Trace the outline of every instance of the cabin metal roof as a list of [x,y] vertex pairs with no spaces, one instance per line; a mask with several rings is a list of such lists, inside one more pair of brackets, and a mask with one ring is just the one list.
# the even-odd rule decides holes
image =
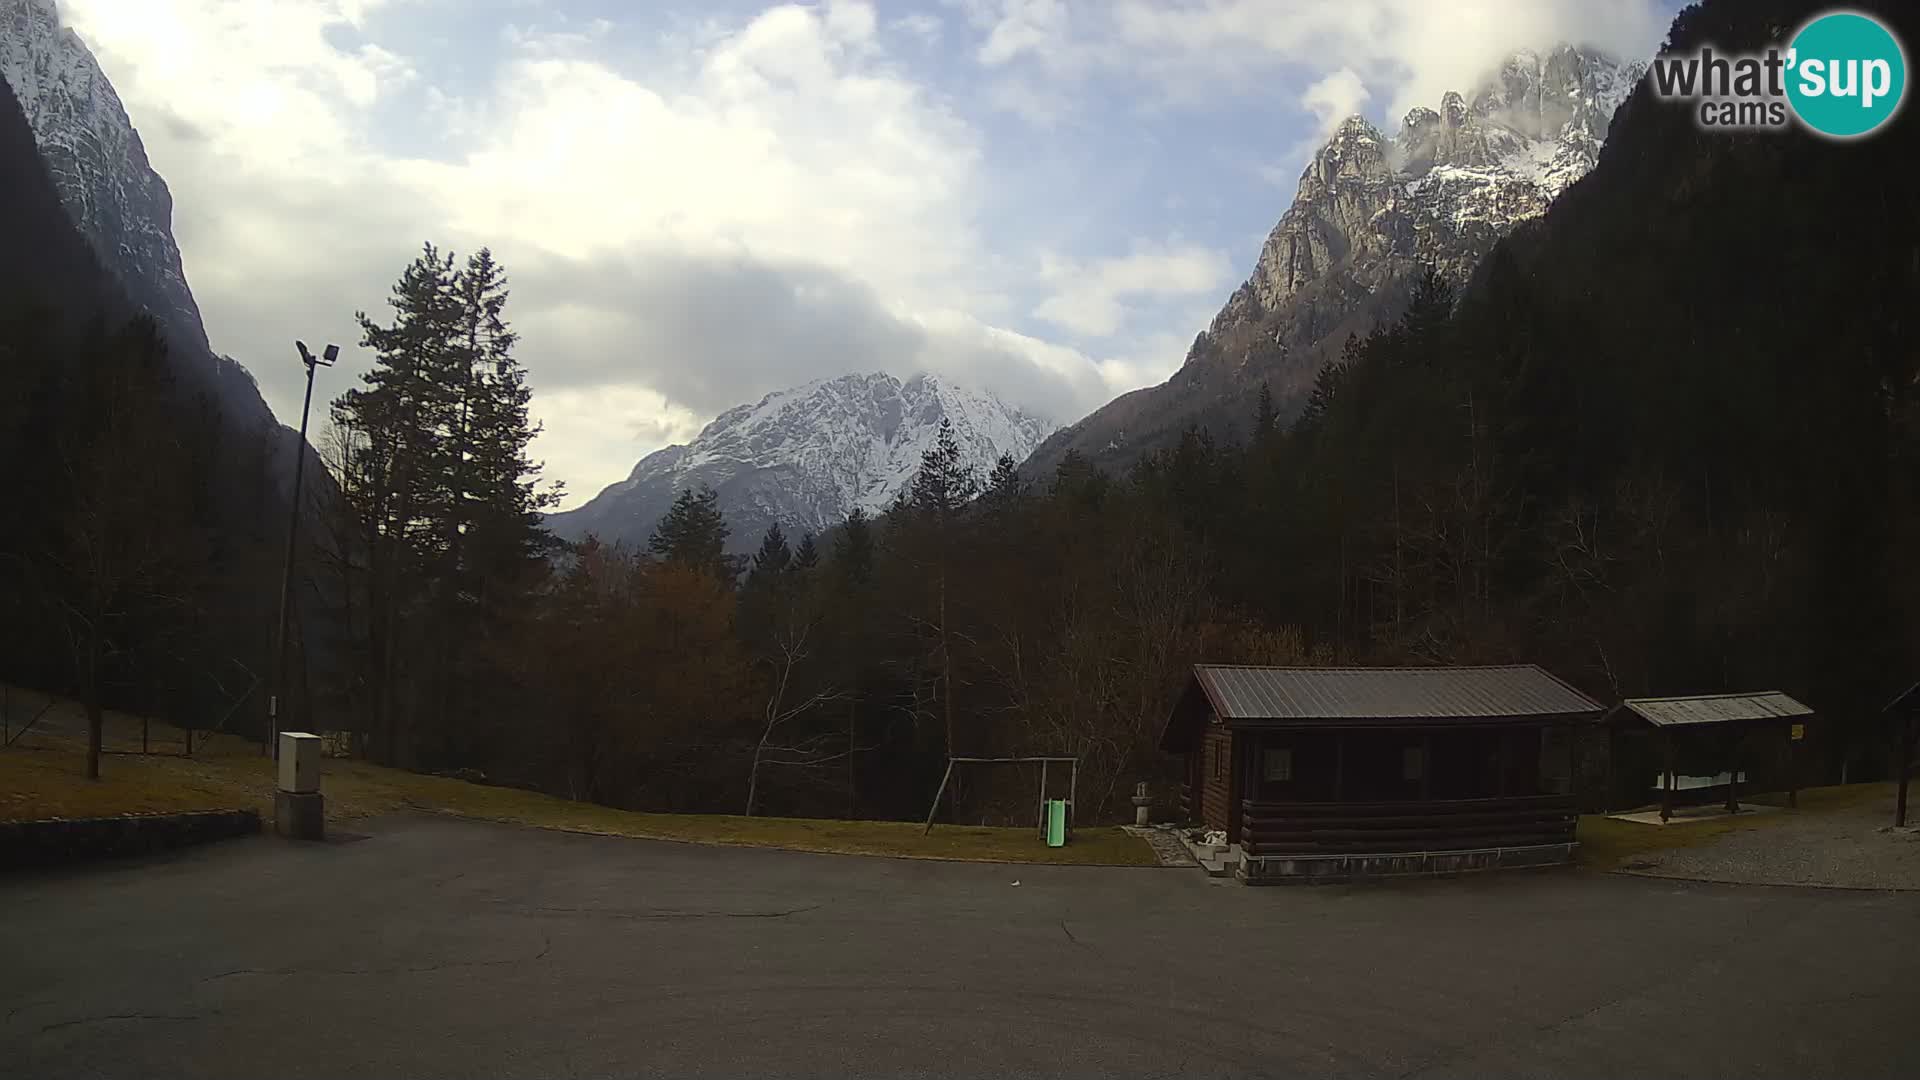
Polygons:
[[1626,699],[1620,707],[1659,728],[1707,724],[1805,717],[1813,715],[1813,709],[1782,692],[1770,691],[1754,693],[1703,695],[1696,696]]
[[1195,665],[1194,675],[1215,713],[1225,721],[1298,722],[1497,719],[1506,718],[1596,716],[1604,712],[1604,707],[1536,665],[1455,667],[1263,667]]

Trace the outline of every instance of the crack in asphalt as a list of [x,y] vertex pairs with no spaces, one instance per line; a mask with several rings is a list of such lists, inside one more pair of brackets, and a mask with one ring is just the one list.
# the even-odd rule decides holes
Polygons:
[[1069,928],[1064,920],[1059,921],[1060,928],[1070,943],[1079,944],[1078,940]]
[[543,935],[543,948],[534,956],[468,961],[451,960],[422,965],[364,968],[324,968],[298,967],[271,969],[242,968],[225,971],[202,977],[199,981],[204,983],[237,976],[345,975],[351,976],[430,973],[444,970],[501,966],[533,962],[543,959],[550,954],[552,946],[551,936]]
[[526,909],[533,913],[583,916],[640,921],[723,918],[734,919],[779,919],[818,910],[825,905],[815,904],[792,909],[771,911],[746,911],[654,909],[637,911],[629,910],[573,907],[543,906]]
[[193,1021],[201,1018],[198,1014],[187,1015],[133,1013],[124,1013],[78,1018],[54,1022],[41,1026],[40,1033],[44,1034],[58,1029],[80,1025],[114,1021]]

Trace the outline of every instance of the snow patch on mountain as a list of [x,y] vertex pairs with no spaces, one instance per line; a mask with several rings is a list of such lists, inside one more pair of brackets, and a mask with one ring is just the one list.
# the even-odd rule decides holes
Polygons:
[[[143,144],[115,90],[86,44],[62,22],[55,0],[0,0],[0,78],[7,82],[24,111],[43,162],[70,217],[131,300],[154,315],[170,347],[170,360],[191,386],[212,394],[228,423],[250,434],[277,426],[251,374],[237,360],[213,353],[198,306],[186,282],[181,253],[171,232],[173,201],[166,183],[151,166]],[[274,442],[291,447],[297,436],[281,427]]]
[[134,299],[157,315],[179,341],[201,352],[209,349],[200,314],[186,283],[180,253],[170,231],[172,200],[166,185],[149,164],[145,149],[118,95],[84,42],[62,23],[54,0],[0,0],[0,73],[20,101],[62,201],[109,268],[119,274]]
[[1645,63],[1624,63],[1590,48],[1562,44],[1551,50],[1514,52],[1467,94],[1448,91],[1434,107],[1412,108],[1391,139],[1360,114],[1341,122],[1304,167],[1293,203],[1270,232],[1249,275],[1190,347],[1184,366],[1165,383],[1125,395],[1049,439],[1023,471],[1044,476],[1072,449],[1106,468],[1122,469],[1145,453],[1172,445],[1188,427],[1205,427],[1222,437],[1241,429],[1263,385],[1286,418],[1302,407],[1322,366],[1337,357],[1344,341],[1399,316],[1424,266],[1459,286],[1496,244],[1519,223],[1536,217],[1596,164],[1614,113],[1645,74]]
[[1023,461],[1055,427],[992,396],[926,373],[902,380],[883,372],[819,380],[773,393],[720,414],[689,444],[666,447],[643,458],[624,481],[611,485],[579,509],[548,516],[546,526],[562,537],[576,540],[592,532],[604,540],[644,544],[676,495],[704,484],[715,489],[732,529],[729,546],[736,551],[750,549],[773,521],[791,534],[819,533],[843,521],[854,507],[876,514],[885,510],[911,481],[924,452],[934,446],[942,420],[950,422],[964,459],[983,479],[1002,453]]

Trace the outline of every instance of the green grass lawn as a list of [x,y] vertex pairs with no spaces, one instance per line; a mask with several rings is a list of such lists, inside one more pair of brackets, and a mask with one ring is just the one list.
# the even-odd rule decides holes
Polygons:
[[[479,819],[601,835],[850,854],[980,861],[1151,866],[1156,862],[1147,843],[1114,827],[1083,827],[1063,849],[1046,848],[1033,829],[936,825],[929,836],[919,823],[644,813],[626,811],[529,792],[395,770],[361,762],[329,760],[322,779],[330,820],[341,821],[406,810],[446,813]],[[272,814],[273,768],[257,744],[230,736],[216,736],[196,748],[196,757],[117,755],[104,758],[102,781],[84,780],[82,746],[72,735],[34,733],[0,752],[0,821],[246,807]],[[1652,853],[1704,843],[1733,830],[1761,828],[1800,815],[1847,808],[1889,796],[1890,783],[1804,789],[1797,811],[1651,826],[1585,814],[1578,823],[1579,863],[1592,869],[1614,870]],[[138,750],[138,719],[109,715],[108,747]],[[182,733],[156,723],[149,733],[153,748],[178,752]],[[1742,801],[1779,803],[1784,796],[1761,794]]]
[[[935,825],[929,836],[921,823],[780,818],[631,812],[519,790],[411,773],[361,762],[330,760],[324,764],[322,788],[331,822],[411,809],[591,834],[832,853],[975,861],[1101,865],[1156,865],[1150,846],[1116,827],[1082,827],[1064,848],[1047,848],[1034,829]],[[32,733],[0,753],[0,821],[249,807],[271,815],[274,777],[271,761],[259,753],[259,745],[226,735],[196,746],[195,757],[118,755],[104,757],[101,781],[84,780],[84,746],[72,735]],[[139,721],[114,715],[109,718],[109,748],[138,749]],[[154,749],[180,750],[181,732],[155,724],[149,734]]]

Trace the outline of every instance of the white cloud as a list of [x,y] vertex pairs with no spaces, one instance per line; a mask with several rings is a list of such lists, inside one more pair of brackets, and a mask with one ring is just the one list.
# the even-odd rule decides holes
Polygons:
[[1121,330],[1127,313],[1126,300],[1141,297],[1175,297],[1219,293],[1231,274],[1230,262],[1223,252],[1186,244],[1139,247],[1125,256],[1084,261],[1050,255],[1044,260],[1040,279],[1051,284],[1054,291],[1033,311],[1035,316],[1082,335],[1109,337]]
[[889,28],[914,38],[925,44],[931,45],[939,41],[944,31],[944,23],[938,16],[928,12],[913,12],[898,18],[889,23]]
[[1301,104],[1318,118],[1321,136],[1329,133],[1347,117],[1360,112],[1370,95],[1360,76],[1350,68],[1343,67],[1310,85],[1301,97]]
[[1068,5],[1063,0],[1003,0],[1001,8],[977,54],[978,61],[989,66],[1003,65],[1027,53],[1043,50],[1050,44],[1069,36],[1072,31]]
[[1668,19],[1657,0],[1297,0],[1089,0],[1048,2],[961,0],[984,36],[979,61],[1014,76],[1038,72],[1073,83],[1098,70],[1154,85],[1170,102],[1215,101],[1227,93],[1270,94],[1274,75],[1292,72],[1305,79],[1346,69],[1357,82],[1375,91],[1370,100],[1395,120],[1414,104],[1434,104],[1445,90],[1464,88],[1514,48],[1546,46],[1562,40],[1605,48],[1622,55],[1647,55],[1656,48]]
[[636,459],[635,447],[652,448],[689,441],[709,420],[645,387],[613,383],[593,386],[550,388],[534,395],[530,414],[549,431],[567,433],[565,439],[543,438],[540,445],[544,458],[543,478],[566,481],[566,500],[569,507],[590,498],[605,484],[624,477]]
[[[604,20],[562,18],[554,2],[528,2],[510,33],[482,26],[455,0],[65,0],[61,10],[97,53],[174,192],[176,234],[214,346],[246,362],[283,418],[298,406],[292,337],[357,343],[356,308],[381,316],[388,286],[424,239],[464,253],[490,244],[512,277],[514,319],[547,432],[534,449],[580,501],[665,440],[685,438],[719,409],[807,379],[859,370],[940,369],[1068,422],[1116,393],[1165,377],[1235,277],[1225,254],[1175,238],[1108,258],[990,249],[981,237],[986,208],[1013,198],[989,168],[985,133],[904,65],[937,41],[990,78],[980,102],[1055,126],[1094,88],[1171,101],[1282,93],[1316,118],[1434,99],[1511,44],[1571,35],[1609,46],[1658,34],[1647,3],[1234,0],[945,0],[941,15],[851,0],[779,5],[730,23],[705,12],[669,24],[640,49]],[[463,50],[461,72],[439,70],[434,49],[385,34],[385,16],[404,3],[408,23]],[[1031,316],[1086,348],[1010,331],[1004,324]],[[357,374],[350,364],[326,375],[329,397]]]
[[[486,243],[506,266],[514,292],[510,308],[546,432],[534,447],[577,504],[665,440],[685,438],[717,410],[786,385],[852,370],[944,369],[1068,421],[1108,395],[1097,363],[1073,350],[998,330],[965,313],[1007,309],[1006,286],[977,239],[981,136],[887,58],[872,4],[774,7],[736,26],[707,25],[643,61],[616,62],[595,40],[607,30],[518,31],[488,86],[455,90],[436,81],[399,41],[365,42],[380,0],[69,0],[62,10],[99,56],[175,194],[177,239],[215,347],[246,362],[283,419],[297,407],[298,367],[289,357],[292,337],[356,343],[355,308],[383,317],[387,288],[424,239],[465,254]],[[434,151],[393,151],[395,125],[427,127]],[[342,390],[369,359],[353,348],[322,394]],[[457,24],[460,10],[422,9]]]

